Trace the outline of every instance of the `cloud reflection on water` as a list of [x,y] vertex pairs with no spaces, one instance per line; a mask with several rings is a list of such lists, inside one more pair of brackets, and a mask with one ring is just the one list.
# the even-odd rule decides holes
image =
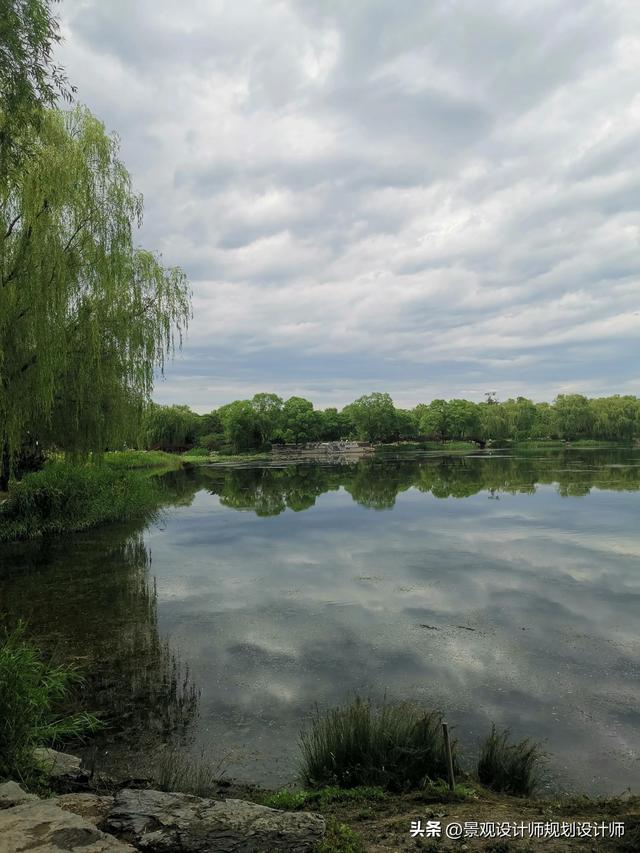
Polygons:
[[[403,481],[391,513],[377,514],[357,504],[345,489],[318,494],[311,510],[265,517],[225,509],[206,475],[191,507],[176,510],[163,530],[148,535],[159,592],[160,625],[188,658],[202,690],[200,744],[227,743],[246,750],[234,772],[274,782],[292,778],[296,734],[316,701],[323,707],[339,703],[358,692],[377,697],[412,698],[444,708],[466,748],[471,749],[493,719],[512,728],[516,735],[547,738],[555,777],[579,787],[615,791],[640,782],[635,708],[640,644],[635,627],[640,596],[635,529],[638,496],[627,491],[592,490],[587,500],[564,497],[549,484],[519,493],[502,492],[500,501],[488,501],[484,490],[461,500],[440,500],[408,484],[421,479],[416,466],[412,472],[389,470],[386,483]],[[373,480],[360,486],[381,493]],[[619,534],[626,547],[613,547]]]

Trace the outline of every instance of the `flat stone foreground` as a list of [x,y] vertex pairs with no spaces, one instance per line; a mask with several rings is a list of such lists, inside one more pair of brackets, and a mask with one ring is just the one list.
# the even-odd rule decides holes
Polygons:
[[[265,853],[272,850],[290,853],[310,853],[324,836],[326,823],[321,816],[302,812],[284,812],[236,799],[221,800],[205,799],[185,794],[143,790],[123,789],[114,797],[85,793],[69,794],[44,800],[27,793],[15,782],[0,784],[0,853],[20,853],[30,851],[45,853],[132,853],[136,850],[160,853]],[[96,824],[103,825],[108,832],[101,831]]]
[[266,853],[270,851],[287,851],[291,853],[310,853],[323,838],[325,831],[325,821],[321,816],[302,812],[283,812],[241,800],[213,800],[180,793],[166,793],[150,790],[123,789],[116,795],[106,823],[106,829],[128,840],[140,850],[156,853],[209,853],[214,850],[223,853]]
[[49,853],[134,853],[133,847],[99,830],[89,821],[60,807],[55,800],[36,800],[25,800],[16,805],[0,810],[0,853],[22,853],[22,851],[39,851]]

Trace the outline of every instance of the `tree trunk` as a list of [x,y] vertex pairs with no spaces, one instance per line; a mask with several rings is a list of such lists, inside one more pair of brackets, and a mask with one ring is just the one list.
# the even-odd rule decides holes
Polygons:
[[10,471],[10,461],[9,444],[5,439],[2,444],[2,450],[0,458],[0,492],[8,490]]

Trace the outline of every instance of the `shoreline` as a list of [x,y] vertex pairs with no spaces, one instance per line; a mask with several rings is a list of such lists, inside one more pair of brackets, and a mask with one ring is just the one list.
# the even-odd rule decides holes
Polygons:
[[[55,821],[63,817],[54,807],[89,820],[87,824],[117,841],[132,843],[134,849],[147,849],[143,831],[133,832],[130,818],[122,822],[123,803],[136,806],[132,814],[142,815],[149,806],[163,808],[162,832],[169,832],[179,813],[181,843],[179,849],[188,853],[201,848],[188,846],[192,834],[197,840],[207,827],[197,815],[216,807],[238,809],[243,814],[262,815],[286,832],[314,821],[318,832],[295,849],[312,853],[388,853],[420,849],[434,851],[464,850],[491,853],[531,852],[540,841],[546,841],[546,849],[567,853],[575,851],[636,851],[640,840],[640,796],[628,792],[618,797],[590,797],[582,795],[557,794],[550,798],[518,797],[494,792],[465,777],[452,793],[443,783],[431,784],[418,791],[396,794],[377,788],[325,788],[306,791],[290,788],[277,791],[224,778],[213,779],[206,790],[191,791],[188,785],[167,788],[151,778],[123,779],[90,774],[72,754],[52,753],[62,759],[66,771],[56,774],[57,758],[52,763],[49,792],[41,800],[28,794],[29,810],[45,809],[40,831],[50,822],[55,833]],[[290,850],[280,835],[264,845],[264,850]],[[14,820],[4,794],[2,815]],[[236,823],[234,831],[247,840],[250,833]],[[16,785],[10,781],[8,791],[15,795]],[[16,815],[28,810],[20,803]]]

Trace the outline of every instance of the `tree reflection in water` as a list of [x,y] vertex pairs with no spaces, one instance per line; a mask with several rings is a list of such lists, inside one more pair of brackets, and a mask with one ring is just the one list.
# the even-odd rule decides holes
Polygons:
[[26,620],[29,634],[55,660],[73,661],[81,668],[86,681],[78,703],[99,715],[107,727],[98,739],[98,747],[120,739],[149,750],[171,737],[184,737],[197,713],[199,693],[188,672],[158,633],[156,585],[149,580],[150,555],[143,541],[144,520],[136,524],[114,525],[73,536],[73,562],[69,561],[68,541],[61,536],[3,547],[0,557],[0,613],[8,626],[20,619]]
[[392,509],[398,494],[412,488],[441,499],[469,497],[485,490],[495,499],[502,493],[534,494],[538,485],[555,485],[560,495],[573,497],[587,495],[592,488],[615,490],[638,490],[640,483],[638,466],[629,462],[628,452],[612,449],[593,451],[520,452],[516,455],[482,454],[463,456],[416,456],[408,458],[367,458],[347,465],[331,466],[298,463],[282,467],[263,466],[236,468],[206,467],[191,477],[194,488],[205,486],[211,494],[218,495],[223,506],[238,510],[250,510],[261,516],[276,516],[288,509],[298,512],[311,508],[321,494],[343,487],[359,505],[374,510]]

